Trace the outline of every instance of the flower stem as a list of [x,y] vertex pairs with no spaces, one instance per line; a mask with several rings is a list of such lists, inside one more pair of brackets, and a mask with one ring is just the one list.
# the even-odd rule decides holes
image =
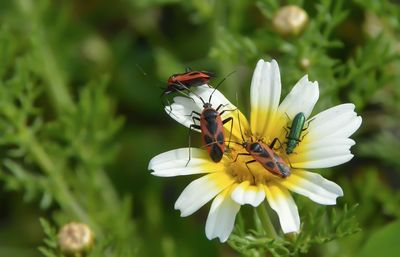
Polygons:
[[272,223],[269,215],[266,208],[265,203],[262,204],[256,208],[257,213],[260,219],[264,229],[267,235],[268,235],[275,239],[279,238],[279,237]]

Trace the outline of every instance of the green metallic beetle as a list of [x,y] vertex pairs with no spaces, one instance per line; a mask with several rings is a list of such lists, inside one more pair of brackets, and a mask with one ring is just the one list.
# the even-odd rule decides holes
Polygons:
[[293,120],[292,123],[291,127],[288,127],[289,131],[286,136],[287,140],[286,154],[288,155],[292,153],[293,153],[294,148],[298,145],[301,140],[300,138],[303,131],[307,129],[308,128],[304,128],[304,127],[306,120],[305,116],[303,112],[297,113]]

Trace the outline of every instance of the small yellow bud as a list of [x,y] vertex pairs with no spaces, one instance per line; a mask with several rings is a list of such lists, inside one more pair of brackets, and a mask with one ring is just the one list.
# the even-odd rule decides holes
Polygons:
[[384,29],[384,25],[382,21],[378,16],[373,13],[369,12],[368,11],[365,15],[365,20],[363,25],[363,29],[366,34],[371,38],[376,38]]
[[65,224],[60,230],[58,234],[58,241],[62,252],[68,256],[70,255],[75,256],[81,256],[85,253],[91,250],[93,245],[94,237],[92,232],[88,226],[82,223],[70,222],[72,223]]
[[300,66],[303,70],[307,70],[310,66],[311,65],[311,61],[307,58],[304,57],[300,59]]
[[301,33],[305,27],[308,21],[308,16],[306,12],[301,8],[297,6],[293,5],[289,5],[281,8],[275,15],[273,19],[273,25],[277,32],[284,36],[295,36]]
[[87,58],[89,60],[101,65],[104,65],[110,62],[112,58],[112,54],[108,45],[106,41],[101,37],[96,35],[92,35],[85,39],[82,43],[81,49],[83,56]]

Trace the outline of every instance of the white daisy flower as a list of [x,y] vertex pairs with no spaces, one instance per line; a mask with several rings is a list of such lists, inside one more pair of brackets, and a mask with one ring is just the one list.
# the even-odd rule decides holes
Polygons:
[[[342,104],[324,111],[312,117],[310,115],[319,96],[318,82],[309,82],[307,75],[300,79],[283,101],[279,104],[281,92],[281,84],[279,68],[276,61],[266,62],[260,59],[256,65],[251,84],[251,111],[250,123],[240,111],[225,111],[221,118],[233,117],[233,130],[228,122],[225,126],[225,141],[231,132],[232,136],[229,150],[218,163],[213,162],[204,148],[191,148],[191,158],[189,162],[189,148],[183,148],[165,152],[153,158],[148,165],[153,175],[165,177],[196,174],[205,174],[188,185],[181,194],[175,204],[175,209],[180,209],[182,217],[188,216],[213,199],[206,223],[206,235],[208,239],[218,238],[222,243],[227,240],[233,229],[236,215],[241,205],[248,204],[256,207],[266,199],[271,207],[277,214],[283,233],[300,232],[300,220],[297,207],[289,191],[292,191],[307,197],[317,203],[325,205],[336,205],[336,198],[343,195],[342,189],[336,184],[315,173],[308,171],[308,169],[332,167],[349,161],[353,156],[349,149],[356,143],[349,137],[360,127],[362,119],[355,113],[353,104]],[[247,161],[254,159],[250,156],[240,156],[236,159],[238,153],[247,153],[242,145],[243,137],[247,140],[256,139],[268,145],[277,137],[281,143],[278,150],[274,147],[275,152],[290,165],[291,175],[285,178],[274,175],[257,162],[246,165]],[[187,127],[194,123],[190,114],[194,111],[201,113],[203,109],[203,102],[191,92],[192,99],[180,96],[175,97],[172,105],[165,108],[171,117]],[[307,120],[305,124],[306,131],[302,132],[301,140],[292,153],[288,155],[284,152],[287,130],[296,114],[302,112]],[[223,104],[223,110],[237,109],[217,89],[210,100],[214,109]],[[205,85],[195,89],[195,93],[207,101],[214,90]]]

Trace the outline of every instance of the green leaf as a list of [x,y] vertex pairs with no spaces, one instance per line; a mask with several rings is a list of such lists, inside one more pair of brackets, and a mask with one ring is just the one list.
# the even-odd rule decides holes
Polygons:
[[380,256],[391,257],[395,257],[399,256],[400,250],[399,237],[400,239],[400,220],[397,221],[385,226],[374,233],[368,240],[362,249],[358,256],[359,257],[371,257]]

